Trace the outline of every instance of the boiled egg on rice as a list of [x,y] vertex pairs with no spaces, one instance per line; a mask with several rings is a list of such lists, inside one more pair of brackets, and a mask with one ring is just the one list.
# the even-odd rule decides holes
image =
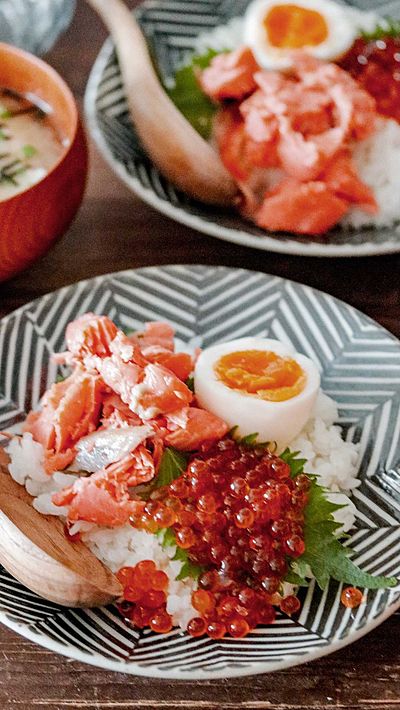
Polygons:
[[246,12],[244,27],[244,43],[251,48],[259,65],[267,70],[288,70],[295,64],[295,50],[303,50],[321,60],[332,61],[343,55],[352,45],[355,39],[360,33],[356,15],[343,6],[329,0],[255,0],[249,6]]
[[275,442],[280,452],[300,433],[310,416],[320,387],[320,376],[316,366],[310,359],[298,353],[291,347],[276,340],[248,337],[209,347],[200,354],[195,367],[194,384],[196,397],[200,406],[223,419],[231,427],[238,426],[237,434],[242,437],[258,432],[258,442]]

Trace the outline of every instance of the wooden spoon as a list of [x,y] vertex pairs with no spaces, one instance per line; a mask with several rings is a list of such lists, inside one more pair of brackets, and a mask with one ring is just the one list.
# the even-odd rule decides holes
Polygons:
[[179,189],[197,199],[210,204],[233,205],[239,190],[230,175],[223,165],[217,153],[195,130],[170,100],[162,87],[154,69],[144,36],[132,13],[121,0],[86,0],[101,18],[111,34],[116,47],[131,115],[137,132],[150,157],[162,173]]
[[122,588],[115,576],[100,562],[82,542],[71,542],[65,536],[63,523],[59,518],[38,513],[32,506],[32,497],[26,492],[25,488],[14,481],[8,471],[9,458],[2,448],[0,450],[0,563],[20,582],[43,598],[64,606],[75,607],[94,607],[110,603],[122,595]]

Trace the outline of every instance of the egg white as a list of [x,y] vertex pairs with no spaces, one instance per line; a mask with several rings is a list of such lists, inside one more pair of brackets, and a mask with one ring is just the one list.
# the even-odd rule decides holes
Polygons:
[[293,4],[310,10],[314,10],[324,17],[328,28],[328,35],[325,41],[315,46],[304,47],[304,51],[321,60],[331,61],[340,57],[349,49],[360,32],[359,16],[343,6],[329,0],[254,0],[248,7],[245,15],[244,26],[244,43],[251,48],[260,67],[270,70],[286,71],[292,68],[295,62],[293,50],[275,47],[270,44],[263,22],[270,9],[277,5]]
[[[195,367],[194,380],[195,395],[200,406],[223,419],[231,427],[238,426],[238,435],[243,436],[258,432],[258,441],[275,441],[280,452],[301,432],[311,415],[320,386],[320,376],[316,365],[308,358],[298,353],[291,347],[276,340],[252,337],[248,337],[209,347],[201,352]],[[264,400],[255,395],[232,389],[219,380],[214,369],[220,358],[226,354],[248,350],[271,351],[282,357],[289,357],[295,360],[306,374],[306,383],[302,392],[288,400],[277,402]]]

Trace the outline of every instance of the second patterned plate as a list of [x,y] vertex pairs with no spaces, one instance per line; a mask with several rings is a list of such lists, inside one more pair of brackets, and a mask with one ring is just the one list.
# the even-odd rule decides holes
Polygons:
[[[191,199],[179,192],[161,175],[144,150],[132,125],[124,92],[120,70],[112,42],[107,40],[92,70],[86,93],[86,113],[91,131],[102,153],[118,176],[142,199],[172,219],[217,238],[262,250],[307,256],[362,256],[400,251],[400,232],[398,228],[342,229],[337,228],[319,238],[267,232],[244,220],[234,211],[211,207]],[[147,39],[161,75],[168,85],[176,70],[195,53],[199,34],[208,38],[215,27],[224,25],[234,18],[243,15],[250,0],[145,0],[137,10],[137,15]],[[367,10],[372,8],[381,14],[400,18],[400,0],[348,0],[348,4]]]

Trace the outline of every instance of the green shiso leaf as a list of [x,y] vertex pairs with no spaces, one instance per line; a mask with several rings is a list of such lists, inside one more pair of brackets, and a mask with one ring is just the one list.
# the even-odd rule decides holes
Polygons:
[[237,436],[238,426],[234,426],[228,433],[229,436],[234,439],[237,444],[242,446],[246,446],[250,448],[259,449],[269,449],[271,445],[271,442],[261,442],[257,441],[258,436],[259,436],[258,432],[251,433],[243,437]]
[[187,456],[171,447],[167,447],[163,453],[157,477],[154,482],[153,487],[155,489],[168,485],[173,481],[181,476],[186,469],[187,465]]
[[308,581],[302,576],[298,574],[291,569],[290,568],[285,577],[285,581],[294,585],[299,586],[308,587],[309,585],[309,581]]
[[292,452],[287,447],[284,452],[280,454],[280,458],[284,461],[290,466],[291,472],[291,477],[293,478],[304,471],[304,467],[307,461],[306,459],[297,458],[300,452]]
[[[168,485],[174,480],[180,477],[187,467],[187,456],[176,450],[171,447],[169,447],[164,450],[157,478],[152,489],[159,488],[163,486]],[[158,531],[156,534],[161,540],[162,547],[176,547],[175,553],[173,559],[184,563],[179,574],[175,579],[182,580],[190,577],[197,580],[203,569],[198,565],[192,563],[186,551],[176,545],[176,540],[173,528],[165,528]]]
[[[177,547],[173,558],[171,558],[175,561],[181,561],[186,562],[187,560],[187,553],[181,548]],[[174,544],[176,544],[175,542],[174,540]]]
[[388,17],[383,19],[378,23],[374,29],[369,31],[362,31],[361,36],[366,40],[372,41],[387,38],[387,37],[396,38],[400,37],[400,20]]
[[308,564],[301,559],[293,560],[289,563],[289,569],[285,578],[285,581],[298,586],[309,586],[310,570]]
[[203,570],[199,565],[194,564],[188,559],[183,565],[181,570],[179,574],[177,575],[176,580],[179,581],[183,580],[187,578],[198,579]]
[[[301,578],[307,566],[311,569],[312,573],[321,589],[326,587],[330,578],[352,585],[372,589],[377,589],[395,586],[399,582],[395,577],[373,576],[362,570],[349,559],[352,553],[351,549],[342,545],[337,536],[340,525],[334,518],[333,513],[344,506],[332,503],[327,497],[327,491],[318,484],[315,476],[309,476],[311,483],[308,502],[304,512],[305,516],[304,531],[305,553],[294,562]],[[291,452],[287,449],[281,456],[290,466],[293,479],[304,471],[305,460],[297,458],[298,452]]]
[[211,49],[206,53],[192,58],[190,63],[180,68],[176,73],[174,79],[174,86],[167,89],[167,93],[176,106],[191,124],[203,138],[207,139],[211,136],[212,120],[214,115],[218,107],[205,95],[200,86],[197,77],[198,73],[202,70],[208,67],[212,59],[219,53]]
[[183,564],[180,572],[177,576],[175,580],[180,581],[189,577],[196,580],[199,577],[203,570],[201,566],[193,563],[190,559],[186,551],[181,548],[177,547],[176,544],[175,534],[172,528],[166,528],[158,531],[157,536],[160,537],[162,546],[167,547],[176,546],[176,547],[176,551],[172,559],[176,561],[177,560],[183,562]]
[[171,447],[166,447],[163,452],[157,476],[149,483],[140,485],[136,489],[137,495],[143,500],[149,500],[153,491],[168,485],[173,481],[180,477],[186,469],[189,455],[179,451]]
[[194,384],[194,376],[192,375],[188,377],[186,381],[186,385],[192,393],[195,393]]
[[258,436],[258,432],[257,432],[249,434],[243,437],[239,440],[238,441],[239,444],[250,446],[250,447],[255,445]]
[[176,545],[176,541],[174,532],[172,528],[165,528],[158,531],[156,535],[163,539],[162,540],[161,543],[163,547],[167,547]]

